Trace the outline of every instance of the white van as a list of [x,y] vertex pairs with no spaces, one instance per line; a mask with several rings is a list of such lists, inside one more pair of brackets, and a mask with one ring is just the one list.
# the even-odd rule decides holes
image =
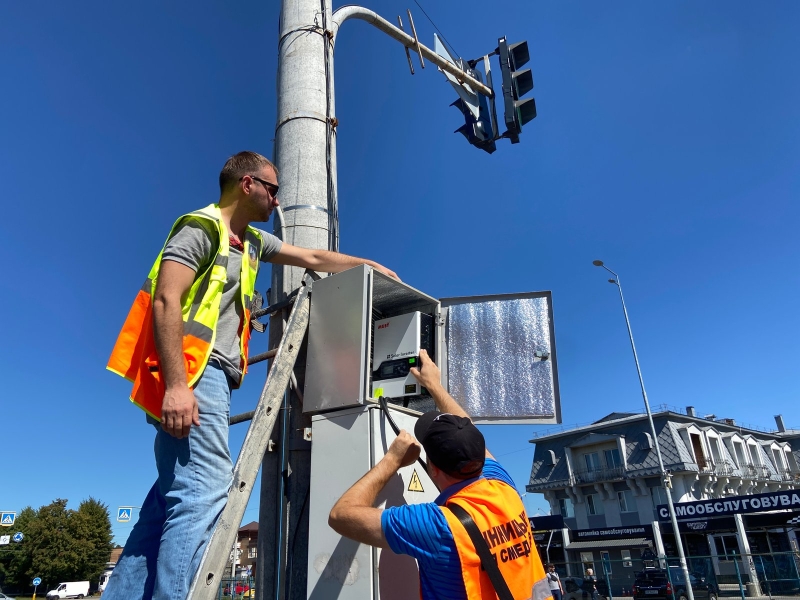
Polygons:
[[81,599],[88,595],[89,589],[89,581],[83,581],[79,582],[68,582],[60,583],[56,589],[48,592],[46,596],[48,599],[77,598]]
[[105,591],[108,581],[110,577],[113,572],[114,567],[114,563],[111,563],[112,566],[107,566],[104,572],[101,574],[99,582],[98,591],[102,593]]

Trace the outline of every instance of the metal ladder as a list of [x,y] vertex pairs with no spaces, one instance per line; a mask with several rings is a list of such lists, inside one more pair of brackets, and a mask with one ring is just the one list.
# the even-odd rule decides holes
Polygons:
[[[218,589],[232,548],[236,542],[237,534],[282,403],[284,393],[292,376],[294,367],[309,321],[311,284],[320,277],[308,270],[294,299],[294,303],[281,342],[276,350],[265,353],[264,357],[274,355],[274,359],[233,471],[233,480],[226,505],[221,514],[205,550],[188,595],[188,600],[215,600],[218,596]],[[255,317],[277,311],[281,305],[290,306],[291,299],[253,314]],[[249,364],[258,361],[250,359]]]

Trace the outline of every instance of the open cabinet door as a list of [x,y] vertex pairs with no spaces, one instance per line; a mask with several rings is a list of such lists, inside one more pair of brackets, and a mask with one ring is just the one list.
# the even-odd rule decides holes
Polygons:
[[450,394],[458,401],[477,423],[531,423],[544,424],[561,422],[560,403],[551,292],[541,292],[450,298],[441,299],[441,333],[438,339],[438,352],[443,381]]

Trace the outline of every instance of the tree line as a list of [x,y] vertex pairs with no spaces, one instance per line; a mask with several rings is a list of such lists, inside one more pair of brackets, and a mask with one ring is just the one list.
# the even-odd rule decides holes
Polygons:
[[43,579],[38,591],[53,589],[59,582],[89,580],[95,587],[109,559],[112,546],[111,524],[107,505],[91,497],[81,502],[77,510],[67,509],[67,499],[58,499],[36,510],[28,506],[19,513],[13,527],[0,529],[1,535],[12,535],[17,532],[22,532],[24,537],[21,542],[0,546],[0,587],[8,591],[27,592],[32,590],[32,580],[36,577]]

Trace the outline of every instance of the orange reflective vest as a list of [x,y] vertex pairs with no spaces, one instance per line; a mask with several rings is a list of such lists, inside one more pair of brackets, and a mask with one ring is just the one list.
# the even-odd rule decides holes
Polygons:
[[[217,250],[206,271],[198,273],[182,305],[183,327],[183,347],[188,386],[193,387],[200,378],[208,362],[215,339],[221,298],[227,279],[227,266],[229,254],[229,238],[217,203],[180,217],[173,226],[167,241],[172,238],[179,225],[194,220],[206,225],[205,230],[215,231],[218,237]],[[162,248],[144,284],[136,297],[116,342],[107,366],[109,370],[133,382],[130,399],[151,416],[160,420],[162,403],[165,389],[161,377],[159,359],[154,342],[152,304],[163,252]],[[240,280],[240,297],[244,313],[240,334],[240,348],[242,379],[247,370],[248,347],[250,336],[249,321],[263,240],[259,232],[248,225],[245,237]]]
[[457,492],[448,499],[442,510],[453,536],[459,556],[467,598],[471,600],[498,598],[487,573],[482,569],[480,559],[469,535],[457,517],[446,506],[452,503],[458,504],[470,514],[488,545],[515,600],[544,600],[552,596],[540,558],[536,549],[528,518],[520,496],[514,489],[501,481],[481,478]]

